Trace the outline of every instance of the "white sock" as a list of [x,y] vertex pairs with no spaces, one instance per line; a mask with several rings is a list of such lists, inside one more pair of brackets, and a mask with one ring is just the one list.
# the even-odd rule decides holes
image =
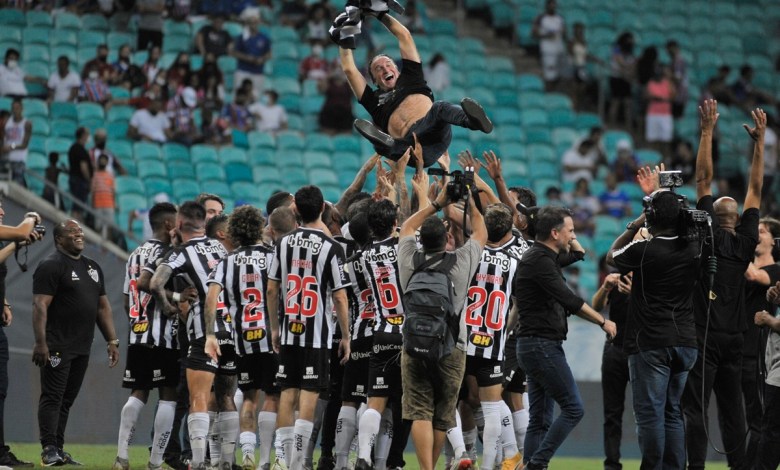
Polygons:
[[256,437],[255,433],[248,431],[244,431],[240,433],[239,440],[243,456],[249,455],[254,456],[256,445]]
[[458,458],[466,451],[466,446],[464,442],[464,438],[460,416],[456,408],[456,427],[452,428],[447,431],[447,441],[452,445],[453,457]]
[[292,457],[290,460],[290,468],[296,469],[303,468],[305,453],[309,443],[312,434],[313,422],[301,419],[296,419],[294,427],[294,433]]
[[124,459],[128,459],[128,452],[129,444],[133,437],[135,425],[137,421],[140,412],[145,403],[131,395],[122,409],[120,425],[118,436],[118,442],[117,457]]
[[276,423],[277,414],[273,412],[260,411],[258,415],[257,422],[258,422],[259,442],[259,453],[258,462],[260,466],[270,462],[271,448],[273,443],[273,439]]
[[380,431],[377,436],[374,449],[374,470],[386,470],[386,463],[393,437],[393,425],[392,410],[388,407],[386,407],[382,415],[382,419],[380,425]]
[[516,443],[518,448],[521,453],[524,449],[524,443],[529,421],[529,414],[527,409],[523,409],[518,411],[517,411],[512,414],[514,431],[516,439]]
[[198,464],[204,462],[206,450],[206,441],[209,425],[209,417],[208,413],[199,412],[201,413],[190,413],[188,417],[188,425],[191,449],[192,449],[192,464]]
[[482,402],[482,408],[484,416],[483,449],[483,456],[481,464],[482,470],[493,470],[500,439],[501,429],[501,401],[495,401],[491,402]]
[[312,431],[309,439],[309,443],[306,449],[304,462],[306,467],[312,467],[313,459],[313,454],[316,447],[317,441],[320,431],[324,415],[328,402],[328,400],[318,399],[316,404]]
[[335,468],[340,469],[348,466],[349,453],[349,449],[356,430],[356,421],[357,409],[350,406],[342,406],[338,416],[336,428],[334,453],[336,460],[336,464]]
[[176,401],[167,401],[159,400],[154,422],[154,433],[149,461],[153,465],[161,465],[163,461],[164,453],[170,438],[174,419],[176,405]]
[[467,431],[463,431],[462,435],[464,440],[466,450],[471,451],[475,447],[478,436],[478,431],[476,427]]
[[221,457],[220,461],[232,463],[235,457],[235,451],[236,437],[239,431],[239,415],[237,411],[228,411],[226,412],[220,412],[218,418],[218,428],[221,444],[220,453]]
[[501,436],[500,440],[503,451],[503,455],[504,459],[514,457],[519,451],[518,446],[514,432],[512,413],[505,401],[501,401]]
[[210,461],[216,464],[219,460],[221,453],[219,437],[218,420],[219,413],[215,411],[208,411],[209,419],[208,440],[209,456]]
[[371,454],[375,441],[377,435],[379,431],[382,417],[378,411],[369,408],[365,411],[360,419],[358,427],[359,427],[358,435],[359,445],[358,458],[365,460],[369,465],[372,461]]
[[288,468],[289,468],[292,455],[293,433],[294,429],[291,425],[286,427],[282,427],[277,429],[277,436],[279,440],[281,455],[285,462]]

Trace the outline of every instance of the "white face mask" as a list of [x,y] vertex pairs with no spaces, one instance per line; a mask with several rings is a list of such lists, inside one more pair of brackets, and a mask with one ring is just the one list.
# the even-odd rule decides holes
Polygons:
[[9,68],[14,69],[18,67],[18,62],[15,60],[9,60],[7,66]]
[[97,79],[99,75],[97,71],[91,71],[89,74],[89,78],[93,80],[95,80]]

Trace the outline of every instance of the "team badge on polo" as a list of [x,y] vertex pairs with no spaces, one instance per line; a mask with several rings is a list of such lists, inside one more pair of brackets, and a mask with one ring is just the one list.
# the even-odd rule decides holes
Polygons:
[[99,281],[99,275],[98,271],[90,266],[88,270],[88,273],[93,280],[94,282],[98,283]]

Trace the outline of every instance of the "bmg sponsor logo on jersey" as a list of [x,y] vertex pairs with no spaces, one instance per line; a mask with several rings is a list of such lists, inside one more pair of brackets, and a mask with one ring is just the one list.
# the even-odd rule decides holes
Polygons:
[[301,234],[288,237],[287,242],[288,246],[293,248],[297,247],[309,250],[314,254],[319,254],[322,248],[322,238],[316,235],[310,234],[307,238],[303,238]]
[[210,245],[198,244],[194,246],[196,253],[203,255],[212,254],[224,254],[225,252],[224,247],[220,244]]
[[242,254],[238,254],[234,255],[234,263],[237,265],[254,265],[262,269],[267,269],[267,259],[265,253],[253,253],[249,256]]
[[505,254],[500,252],[495,252],[491,253],[486,250],[484,250],[482,254],[481,262],[497,266],[503,271],[508,271],[510,267],[510,261],[509,257]]

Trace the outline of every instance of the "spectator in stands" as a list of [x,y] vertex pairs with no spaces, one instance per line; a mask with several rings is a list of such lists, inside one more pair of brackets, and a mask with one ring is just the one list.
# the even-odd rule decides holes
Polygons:
[[319,44],[314,44],[311,49],[311,54],[304,58],[299,65],[299,81],[312,80],[320,81],[327,78],[329,70],[328,62],[323,57],[323,46]]
[[146,77],[148,85],[152,83],[157,79],[159,73],[164,69],[158,64],[162,54],[160,46],[152,46],[149,50],[147,60],[142,67],[142,71]]
[[[690,184],[695,183],[694,177],[695,173],[695,167],[696,157],[691,144],[688,140],[680,139],[673,143],[673,150],[670,158],[665,158],[665,166],[666,170],[675,171],[680,171],[684,184]],[[768,174],[765,171],[765,176]]]
[[69,69],[70,61],[68,57],[63,55],[57,59],[57,71],[49,77],[47,85],[49,93],[47,98],[51,102],[74,102],[78,95],[79,89],[81,85],[81,79],[77,73]]
[[450,67],[443,54],[436,52],[425,69],[425,77],[429,87],[435,92],[440,92],[450,87],[451,85],[451,72]]
[[601,213],[620,219],[624,218],[632,213],[629,195],[623,189],[619,188],[617,178],[614,173],[611,172],[606,175],[605,182],[605,188],[599,196],[599,201],[601,205]]
[[325,96],[325,100],[319,114],[319,122],[321,131],[328,134],[350,133],[354,119],[352,104],[352,99],[353,93],[343,73],[339,70],[334,70],[326,81],[319,82],[319,89]]
[[[46,183],[49,183],[55,187],[58,187],[59,175],[63,173],[68,173],[68,168],[59,164],[59,152],[49,152],[49,165],[45,170],[44,174]],[[47,201],[61,210],[64,210],[64,201],[58,195],[55,189],[48,185],[45,185],[43,189],[42,197]]]
[[560,78],[565,64],[566,42],[566,26],[563,17],[557,13],[557,0],[546,0],[545,5],[545,11],[535,19],[532,31],[533,37],[539,40],[539,46],[543,77],[548,90],[553,88]]
[[618,113],[622,107],[624,124],[627,130],[632,128],[632,85],[635,80],[636,72],[636,59],[634,55],[635,40],[633,34],[629,32],[624,32],[617,39],[610,61],[610,106],[609,115],[611,123],[618,124]]
[[170,139],[187,146],[192,145],[201,141],[200,135],[197,127],[194,121],[194,110],[198,104],[196,91],[190,87],[186,87],[179,93],[169,100],[166,107],[167,116],[171,123]]
[[122,175],[126,175],[127,171],[116,156],[108,150],[106,149],[107,139],[107,133],[105,129],[101,128],[95,131],[93,137],[94,146],[90,151],[90,160],[93,168],[97,168],[97,161],[99,157],[104,156],[108,159],[107,167],[107,171],[113,175],[117,174]]
[[224,87],[224,77],[217,64],[217,60],[215,55],[211,53],[207,53],[204,57],[202,68],[197,72],[198,90],[199,99],[202,101],[202,107],[212,109],[221,109],[224,101],[225,92]]
[[[726,65],[721,65],[718,69],[716,75],[709,80],[701,98],[702,102],[708,99],[714,99],[723,104],[730,105],[734,104],[736,100],[735,96],[731,88],[727,83],[728,78],[731,72],[730,66]],[[714,154],[712,158],[716,158]]]
[[114,176],[107,170],[108,164],[108,159],[106,155],[101,155],[98,159],[98,164],[91,181],[92,204],[96,217],[95,228],[101,235],[104,239],[108,239],[109,233],[109,225],[113,224],[115,213],[115,183]]
[[640,87],[644,88],[647,84],[655,75],[659,65],[660,65],[658,58],[658,49],[654,46],[647,46],[642,52],[636,63],[636,80]]
[[168,89],[170,93],[178,93],[180,88],[189,86],[191,73],[191,62],[189,53],[182,51],[177,56],[173,63],[167,71],[166,78]]
[[201,56],[205,56],[210,53],[216,57],[220,57],[227,54],[232,40],[230,34],[223,28],[224,24],[224,17],[220,15],[212,15],[210,24],[204,25],[198,32],[195,39],[195,44],[196,50]]
[[332,21],[326,16],[327,10],[322,4],[317,3],[310,7],[305,27],[305,37],[312,46],[316,45],[325,46],[329,45],[330,40],[328,31]]
[[425,31],[423,18],[415,0],[410,0],[406,3],[404,13],[397,17],[398,21],[406,27],[413,34],[426,32]]
[[4,63],[0,67],[0,96],[22,97],[26,97],[28,92],[24,81],[32,81],[33,77],[28,77],[20,65],[19,66],[20,54],[16,49],[8,48],[5,55]]
[[778,162],[780,158],[780,151],[778,147],[778,136],[776,130],[776,123],[772,114],[766,113],[767,122],[764,139],[764,181],[763,186],[766,190],[762,192],[762,196],[764,205],[763,209],[766,214],[777,204],[775,186],[777,178],[776,173],[778,169]]
[[97,52],[96,57],[88,61],[83,67],[81,75],[82,80],[88,77],[90,70],[96,69],[101,79],[105,81],[109,81],[113,72],[113,67],[108,62],[109,49],[107,45],[103,44],[97,46]]
[[153,44],[162,48],[163,42],[163,28],[164,24],[163,15],[165,11],[165,0],[136,0],[135,4],[138,15],[137,26],[138,26],[137,41],[137,50],[148,50]]
[[[133,231],[132,225],[135,220],[141,220],[143,223],[143,233],[142,240],[149,240],[153,235],[153,231],[148,216],[149,208],[136,208],[128,212],[127,231],[132,233]],[[171,202],[169,196],[165,193],[157,193],[153,198],[153,203],[155,204]]]
[[[89,196],[93,171],[86,145],[90,136],[89,130],[84,127],[79,127],[75,133],[76,142],[72,144],[68,152],[69,170],[69,182],[70,192],[75,200],[89,206]],[[71,215],[77,220],[84,221],[84,211],[82,207],[74,203],[71,209]]]
[[595,175],[598,163],[598,159],[593,156],[592,150],[596,144],[593,140],[588,138],[580,142],[564,153],[562,157],[563,169],[562,177],[564,181],[570,181],[575,182],[582,178],[590,182]]
[[768,92],[755,88],[752,84],[754,73],[753,67],[749,65],[743,65],[740,69],[740,77],[730,86],[735,99],[735,104],[741,107],[746,112],[758,106],[767,105],[774,105],[776,102],[775,98]]
[[202,115],[200,132],[203,138],[204,144],[216,145],[218,146],[227,143],[231,141],[231,135],[225,135],[225,131],[227,127],[226,123],[224,119],[214,117],[214,110],[210,108],[202,108]]
[[226,104],[223,108],[220,117],[224,122],[224,133],[229,135],[232,129],[247,132],[252,131],[252,118],[247,106],[249,100],[249,96],[244,90],[238,90],[235,95],[233,103]]
[[79,100],[84,101],[97,103],[105,106],[109,103],[112,97],[109,87],[101,76],[97,65],[88,66],[86,77],[83,80],[79,92]]
[[172,137],[171,123],[166,114],[162,112],[162,102],[159,98],[150,101],[148,109],[138,109],[132,116],[128,128],[128,138],[135,140],[140,140],[164,143]]
[[629,181],[635,181],[636,176],[640,166],[639,161],[634,152],[630,141],[626,139],[621,139],[616,146],[616,157],[610,166],[611,172],[615,175],[618,182]]
[[671,72],[669,68],[659,64],[652,79],[648,82],[645,88],[645,97],[647,102],[645,135],[646,141],[664,155],[670,155],[670,147],[674,133],[674,122],[672,112],[672,105],[675,95],[675,89],[671,77]]
[[250,105],[248,109],[254,118],[256,130],[263,132],[275,133],[288,128],[287,115],[284,107],[278,104],[279,94],[273,90],[266,90],[260,100]]
[[604,61],[590,53],[585,35],[585,25],[581,22],[577,22],[573,24],[573,36],[569,44],[569,51],[573,68],[575,88],[574,99],[574,109],[580,111],[583,99],[587,99],[597,84],[591,75],[588,69],[588,63],[591,62],[601,65],[607,65]]
[[17,97],[13,101],[11,107],[11,115],[7,118],[3,127],[2,163],[8,162],[12,180],[25,187],[27,186],[25,178],[26,164],[29,143],[33,129],[32,123],[25,118],[23,114],[23,104],[21,98]]
[[583,178],[579,178],[576,182],[574,190],[570,193],[564,194],[563,201],[568,208],[572,211],[572,217],[575,227],[575,231],[589,236],[593,236],[595,228],[595,220],[594,216],[602,212],[602,208],[599,199],[592,195],[589,186],[589,179]]
[[245,79],[252,80],[255,96],[262,92],[264,81],[264,65],[271,57],[271,39],[259,30],[260,22],[260,14],[258,9],[246,9],[241,16],[245,23],[246,29],[241,35],[237,36],[232,44],[231,54],[238,59],[238,65],[234,75],[234,84],[240,84]]
[[282,25],[291,27],[298,30],[304,26],[308,16],[308,9],[305,0],[283,0],[279,20]]
[[682,116],[689,96],[688,91],[689,82],[687,62],[681,53],[679,44],[675,39],[667,42],[666,47],[671,61],[670,65],[672,70],[672,77],[676,92],[674,100],[672,104],[672,112],[675,119]]

